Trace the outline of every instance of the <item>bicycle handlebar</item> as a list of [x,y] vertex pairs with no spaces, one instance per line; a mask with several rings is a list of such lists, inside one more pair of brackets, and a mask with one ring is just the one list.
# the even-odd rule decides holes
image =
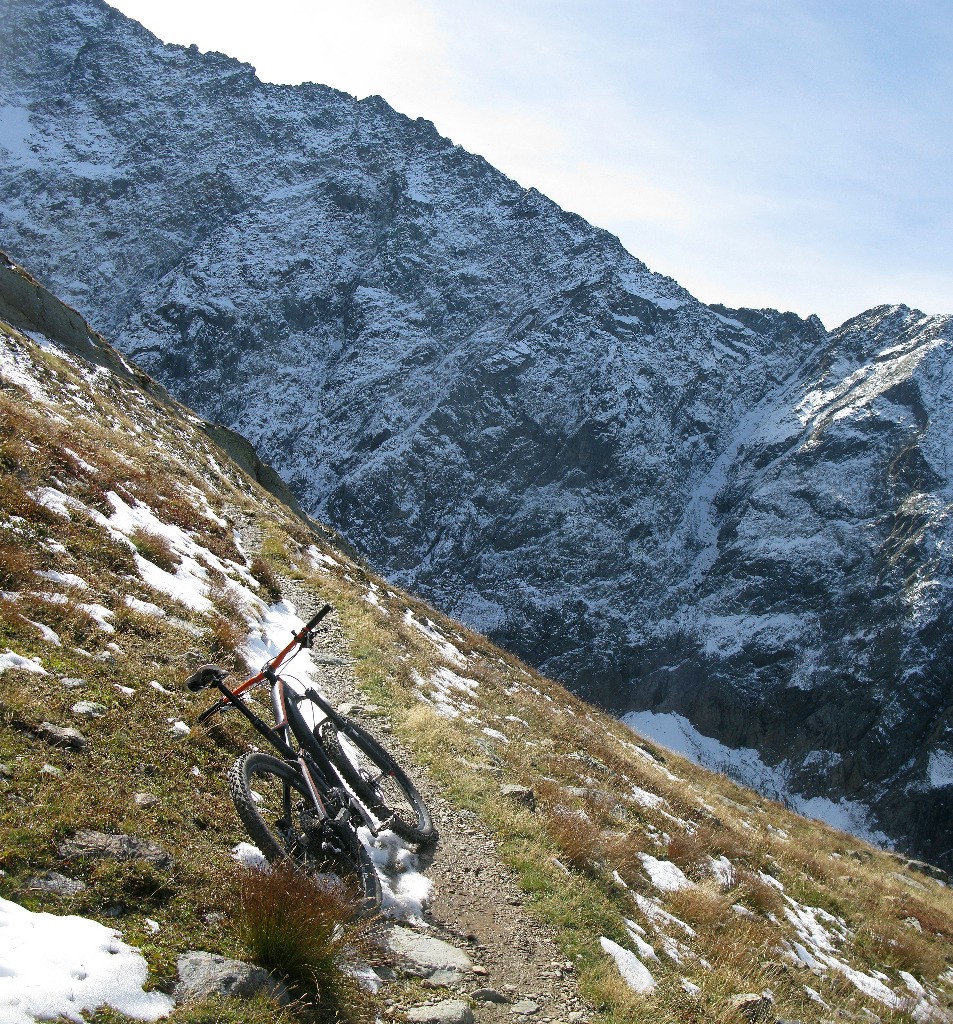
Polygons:
[[[265,663],[261,671],[246,680],[232,691],[228,691],[230,695],[215,703],[200,715],[198,721],[203,723],[231,702],[231,698],[244,692],[274,673],[296,646],[310,647],[311,634],[317,626],[334,608],[329,604],[325,604],[293,637],[290,643],[272,659]],[[229,673],[215,665],[205,665],[187,679],[186,686],[194,693],[210,687],[219,688]]]

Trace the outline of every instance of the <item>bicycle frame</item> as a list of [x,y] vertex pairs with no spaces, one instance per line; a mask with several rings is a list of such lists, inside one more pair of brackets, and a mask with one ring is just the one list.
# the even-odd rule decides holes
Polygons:
[[[323,697],[311,688],[303,694],[295,694],[274,668],[299,641],[295,641],[252,679],[271,682],[271,701],[276,725],[271,727],[250,709],[239,694],[250,689],[251,679],[232,691],[221,679],[213,685],[223,694],[223,700],[214,705],[199,717],[200,722],[228,706],[236,708],[267,741],[289,762],[298,766],[310,795],[322,818],[332,818],[314,776],[316,772],[325,790],[337,790],[346,796],[345,804],[361,821],[375,838],[380,830],[361,803],[350,791],[321,745],[316,739],[297,706],[297,701],[288,697],[305,697],[318,705],[326,717],[345,728],[347,723]],[[289,742],[293,737],[299,745],[298,750]]]

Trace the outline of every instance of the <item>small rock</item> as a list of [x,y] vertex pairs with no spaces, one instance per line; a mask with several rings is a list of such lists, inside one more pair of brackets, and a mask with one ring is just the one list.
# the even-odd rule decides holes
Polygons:
[[531,811],[536,809],[536,804],[534,791],[529,787],[518,785],[507,784],[500,787],[500,792],[503,797],[512,801],[520,806],[525,807]]
[[921,922],[915,917],[910,916],[904,919],[904,924],[913,930],[922,933],[923,929]]
[[62,775],[62,770],[59,768],[45,763],[40,770],[41,774],[56,776]]
[[751,1024],[773,1020],[773,999],[765,993],[747,993],[733,996],[729,999],[728,1004],[731,1011],[739,1014]]
[[337,709],[342,716],[349,717],[359,714],[361,709],[359,705],[351,702],[345,702],[340,704],[339,704]]
[[135,793],[134,800],[137,806],[144,808],[154,806],[160,802],[158,797],[153,794],[145,792]]
[[48,871],[27,880],[27,887],[32,890],[40,891],[63,896],[73,896],[86,889],[86,884],[80,880],[70,878],[60,873],[53,871]]
[[7,779],[11,778],[13,773],[11,768],[5,764],[0,764],[0,778]]
[[68,689],[77,689],[85,687],[86,683],[84,679],[76,677],[63,677],[60,681],[63,686]]
[[494,989],[488,988],[481,988],[471,993],[471,997],[475,1000],[483,1002],[489,1002],[505,1004],[510,1002],[509,998],[502,993]]
[[588,1020],[588,1015],[582,1011],[573,1011],[567,1014],[567,1021],[571,1024],[579,1024]]
[[103,705],[99,703],[90,701],[80,701],[71,706],[71,711],[75,714],[86,717],[95,718],[102,717],[106,714],[108,709]]
[[908,869],[915,872],[926,875],[935,879],[946,883],[950,881],[950,877],[948,873],[938,866],[918,860],[905,860],[904,866]]
[[511,1006],[511,1013],[524,1016],[528,1016],[537,1013],[541,1006],[529,999],[522,999]]
[[387,946],[397,959],[399,970],[403,973],[427,979],[448,986],[458,984],[463,980],[464,975],[472,972],[473,964],[465,952],[442,940],[420,934],[407,927],[394,926],[387,935]]
[[177,963],[179,980],[173,994],[177,1002],[205,999],[215,995],[248,998],[263,991],[271,995],[284,1006],[290,1000],[285,986],[271,977],[263,968],[203,951],[191,951],[179,956]]
[[137,860],[144,860],[161,868],[171,867],[172,860],[171,856],[164,848],[153,842],[122,834],[112,835],[84,829],[79,831],[70,839],[61,844],[58,853],[65,859],[81,857],[96,859]]
[[[311,652],[311,659],[315,664],[324,665],[343,665],[347,664],[346,659],[333,655],[322,653],[317,653]],[[339,709],[344,714],[350,714],[350,712],[343,712],[343,704]]]
[[484,967],[480,965],[474,965],[470,968],[473,974],[478,976],[485,977],[489,975],[489,971]]
[[41,739],[54,746],[64,747],[79,751],[85,750],[88,745],[87,739],[76,729],[69,727],[60,727],[48,722],[42,722],[35,730],[35,734]]
[[444,1000],[430,1006],[420,1006],[409,1009],[405,1014],[406,1019],[417,1024],[473,1024],[474,1020],[473,1014],[468,1005],[460,1000]]

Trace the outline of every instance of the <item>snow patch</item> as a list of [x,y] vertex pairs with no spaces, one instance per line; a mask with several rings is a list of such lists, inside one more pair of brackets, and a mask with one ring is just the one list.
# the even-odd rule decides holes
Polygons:
[[46,1020],[60,1017],[81,1024],[85,1013],[105,1005],[136,1019],[152,1021],[168,1014],[174,1005],[170,997],[158,992],[145,992],[142,987],[148,978],[148,964],[138,951],[121,941],[119,934],[97,922],[77,916],[59,916],[47,913],[33,913],[14,903],[0,898],[0,1016],[5,1024],[31,1024],[38,1019]]
[[0,674],[9,669],[17,669],[40,674],[47,674],[45,670],[40,663],[39,657],[27,658],[12,651],[8,648],[4,654],[0,654]]
[[621,976],[628,986],[634,991],[640,994],[647,994],[655,990],[656,984],[651,974],[634,953],[603,936],[599,939],[602,947],[614,960]]

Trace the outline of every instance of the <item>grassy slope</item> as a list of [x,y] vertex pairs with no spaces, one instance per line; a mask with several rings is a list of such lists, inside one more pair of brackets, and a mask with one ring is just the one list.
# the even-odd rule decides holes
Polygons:
[[[235,544],[233,524],[246,524],[243,537],[261,536],[260,591],[269,586],[269,568],[335,605],[350,640],[368,700],[389,708],[394,729],[441,783],[452,801],[476,811],[497,830],[504,857],[520,878],[531,911],[556,926],[565,953],[576,961],[582,988],[611,1020],[729,1020],[731,994],[772,990],[778,1015],[807,1022],[835,1017],[909,1019],[913,1002],[894,1010],[866,996],[837,969],[816,973],[792,963],[792,905],[764,875],[777,880],[792,900],[842,918],[836,956],[859,971],[880,970],[892,991],[909,992],[898,971],[909,971],[949,1006],[951,948],[953,905],[948,888],[903,868],[896,858],[808,820],[649,744],[640,744],[625,727],[334,551],[226,459],[191,418],[141,391],[134,382],[38,347],[13,328],[3,328],[4,343],[20,362],[0,383],[0,650],[40,659],[46,675],[10,668],[0,675],[0,761],[9,768],[0,815],[0,893],[29,906],[114,921],[145,954],[160,983],[173,977],[176,954],[189,947],[240,954],[228,918],[233,895],[231,848],[242,837],[224,786],[225,772],[247,738],[240,726],[176,737],[171,721],[193,722],[204,701],[181,690],[181,680],[197,661],[233,659],[248,625],[229,578],[249,586],[245,557]],[[175,569],[181,556],[149,535],[111,536],[101,520],[114,512],[109,493],[147,506],[204,547],[211,611],[195,612],[143,582],[129,541],[149,560]],[[160,841],[175,857],[172,870],[103,862],[62,862],[56,848],[79,826],[134,834]],[[649,997],[631,995],[598,943],[603,935],[633,950],[624,919],[639,923],[661,959],[647,962],[659,986]],[[675,925],[662,930],[684,941],[680,965],[662,951],[664,940],[635,902],[633,891],[655,898],[697,932],[691,940]],[[676,862],[697,885],[665,895],[649,883],[639,853]],[[75,898],[45,896],[27,888],[27,878],[44,869],[58,869],[89,883]],[[90,740],[85,753],[50,747],[30,730],[43,721],[79,727]],[[530,784],[540,804],[535,814],[501,798],[501,783]],[[447,668],[476,683],[470,694],[451,683],[441,707],[433,678]],[[75,499],[66,516],[36,500],[46,486]],[[726,886],[711,877],[710,855],[729,858],[734,876]],[[70,708],[79,699],[103,704],[102,718],[79,718]],[[36,575],[50,570],[83,578],[83,590]],[[273,1008],[243,1008],[241,1020],[277,1019]],[[85,605],[105,606],[114,632],[104,631]],[[180,1020],[220,1019],[207,1009],[177,1011]],[[131,609],[127,596],[161,607],[164,616]],[[145,808],[133,800],[142,791],[160,798]],[[61,679],[85,679],[85,688],[70,691]],[[56,631],[58,645],[28,620]],[[662,799],[651,807],[635,787]],[[808,997],[809,985],[832,1009]],[[690,995],[683,978],[702,990]]]

